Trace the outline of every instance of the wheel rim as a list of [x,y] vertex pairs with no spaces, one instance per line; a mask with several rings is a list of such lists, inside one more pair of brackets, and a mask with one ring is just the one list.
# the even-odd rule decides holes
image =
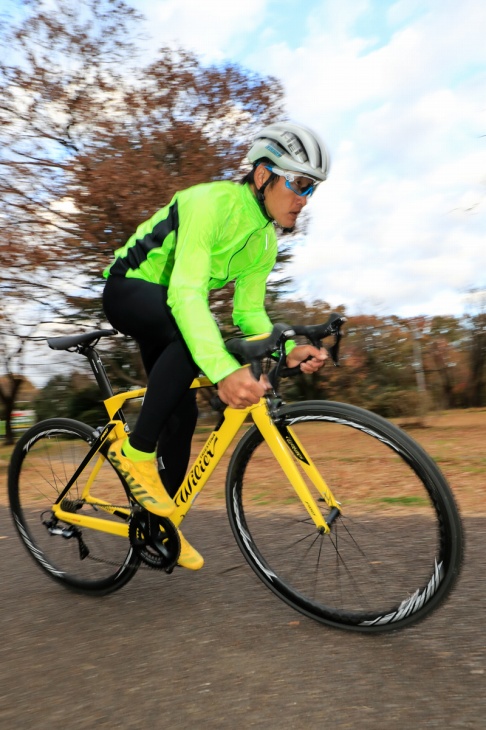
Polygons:
[[[65,522],[56,520],[51,509],[53,504],[89,449],[93,434],[89,428],[58,425],[36,430],[20,446],[15,480],[16,487],[11,489],[11,504],[15,522],[22,538],[34,559],[53,577],[81,590],[103,590],[126,580],[136,569],[138,562],[127,539],[93,530],[79,529]],[[109,463],[105,462],[101,468],[91,494],[98,502],[92,505],[82,498],[88,472],[82,474],[63,499],[63,509],[68,512],[122,522],[126,521],[125,514],[129,514],[130,505],[121,481]],[[116,515],[102,506],[104,502],[119,508]]]
[[369,423],[355,424],[344,417],[305,412],[288,420],[332,489],[337,500],[342,502],[342,516],[337,519],[330,534],[320,535],[258,433],[254,431],[235,465],[229,490],[229,508],[236,537],[251,566],[273,591],[299,611],[325,622],[365,630],[386,630],[418,619],[440,601],[452,580],[450,545],[452,528],[447,519],[447,510],[438,493],[431,474],[418,467],[418,475],[410,465],[410,455],[401,444],[391,443],[387,435],[371,428]]

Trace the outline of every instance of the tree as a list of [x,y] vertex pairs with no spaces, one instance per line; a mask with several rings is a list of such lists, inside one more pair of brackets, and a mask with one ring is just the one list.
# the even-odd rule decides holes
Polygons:
[[23,254],[22,260],[24,271],[41,266],[53,271],[60,262],[52,255],[54,243],[72,230],[73,220],[60,204],[64,200],[69,186],[70,168],[78,151],[77,129],[83,128],[85,136],[95,136],[98,122],[106,116],[106,100],[114,93],[122,77],[114,64],[129,50],[126,39],[129,21],[135,13],[119,0],[89,1],[77,6],[68,0],[60,0],[50,12],[45,11],[43,3],[37,0],[22,3],[28,14],[16,24],[4,18],[0,24],[2,46],[11,52],[0,61],[0,84],[1,92],[0,116],[2,147],[0,158],[1,174],[0,250],[4,264],[10,264],[16,270],[19,249]]
[[470,372],[470,383],[469,387],[470,405],[473,407],[480,407],[486,404],[486,290],[476,290],[471,292],[471,306],[472,312],[468,315],[467,320],[469,339],[468,345]]
[[428,327],[424,337],[424,357],[426,376],[429,391],[432,395],[436,406],[442,408],[455,408],[465,404],[468,375],[468,371],[465,354],[463,348],[466,333],[460,319],[452,316],[436,316],[429,320]]
[[16,308],[12,307],[8,296],[3,299],[0,311],[0,374],[0,418],[5,421],[5,443],[9,445],[14,442],[14,434],[12,424],[12,415],[21,395],[27,400],[26,393],[30,396],[35,389],[25,376],[24,372],[25,366],[25,357],[27,345],[34,333],[35,328],[27,324],[23,323]]
[[265,79],[231,65],[205,68],[192,53],[163,47],[155,61],[146,66],[126,62],[135,56],[134,26],[140,17],[121,0],[87,0],[81,4],[68,0],[57,0],[50,11],[38,0],[23,3],[29,14],[15,26],[4,21],[0,26],[2,45],[12,50],[0,64],[0,136],[4,143],[0,158],[0,233],[0,252],[5,265],[12,265],[15,276],[25,283],[25,277],[15,269],[18,249],[25,255],[23,272],[41,267],[50,274],[44,288],[52,293],[60,290],[58,282],[69,278],[70,290],[64,294],[76,312],[85,298],[92,299],[93,282],[99,290],[101,272],[113,250],[125,242],[139,224],[169,200],[177,189],[205,180],[231,178],[240,172],[241,160],[251,132],[281,112],[282,89],[274,79]]
[[[146,65],[138,61],[136,31],[140,16],[122,0],[54,0],[48,6],[40,0],[24,0],[24,14],[19,20],[0,19],[0,44],[11,51],[0,62],[0,250],[3,266],[0,276],[0,292],[46,307],[51,321],[101,323],[101,272],[111,259],[112,252],[130,237],[137,225],[170,200],[176,190],[205,180],[232,179],[243,173],[240,163],[252,132],[282,112],[282,88],[275,79],[263,78],[231,64],[204,68],[196,56],[181,49],[162,48],[154,61]],[[213,295],[214,312],[224,325],[231,289],[224,289]]]
[[11,363],[12,357],[18,357],[21,353],[20,351],[23,345],[21,340],[16,352],[12,354],[3,352],[0,355],[4,371],[6,375],[0,379],[0,402],[3,413],[2,420],[5,420],[5,443],[10,446],[14,441],[14,437],[12,425],[12,416],[19,393],[21,388],[24,383],[24,377],[15,373],[11,368]]

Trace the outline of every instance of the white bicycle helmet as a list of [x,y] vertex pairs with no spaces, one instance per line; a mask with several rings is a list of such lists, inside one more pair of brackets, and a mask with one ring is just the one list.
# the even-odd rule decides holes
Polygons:
[[278,122],[265,127],[255,138],[247,156],[253,165],[263,158],[270,159],[279,169],[295,172],[322,181],[326,180],[330,166],[330,155],[324,144],[315,133],[303,126],[288,122]]

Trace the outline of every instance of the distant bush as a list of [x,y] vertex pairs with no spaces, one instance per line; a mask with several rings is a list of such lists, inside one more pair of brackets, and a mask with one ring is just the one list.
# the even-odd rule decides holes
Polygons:
[[386,418],[393,418],[417,416],[422,414],[426,405],[423,401],[425,396],[421,395],[417,390],[391,390],[377,393],[371,401],[367,404],[367,408]]
[[94,384],[90,384],[85,378],[75,373],[67,376],[60,375],[54,376],[40,392],[34,403],[37,421],[52,417],[65,417],[83,421],[94,426],[101,425],[106,422],[107,418],[98,387]]

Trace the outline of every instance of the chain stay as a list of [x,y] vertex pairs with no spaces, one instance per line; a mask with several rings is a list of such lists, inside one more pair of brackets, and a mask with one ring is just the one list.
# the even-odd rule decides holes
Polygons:
[[[101,510],[125,510],[130,507],[131,513],[129,524],[129,538],[131,546],[136,554],[142,561],[141,569],[162,570],[171,573],[177,562],[180,552],[180,540],[177,529],[170,520],[150,514],[135,504],[127,505],[117,505],[104,503],[88,502],[81,500],[76,500],[69,504],[70,500],[63,500],[63,507],[66,511],[75,513],[85,504]],[[80,560],[88,558],[95,562],[109,565],[118,566],[119,562],[109,560],[92,555],[82,539],[81,533],[77,531],[68,537],[75,537],[80,543]],[[150,548],[154,552],[149,552],[146,548]],[[154,538],[149,534],[154,531]],[[149,535],[145,537],[147,530]]]

